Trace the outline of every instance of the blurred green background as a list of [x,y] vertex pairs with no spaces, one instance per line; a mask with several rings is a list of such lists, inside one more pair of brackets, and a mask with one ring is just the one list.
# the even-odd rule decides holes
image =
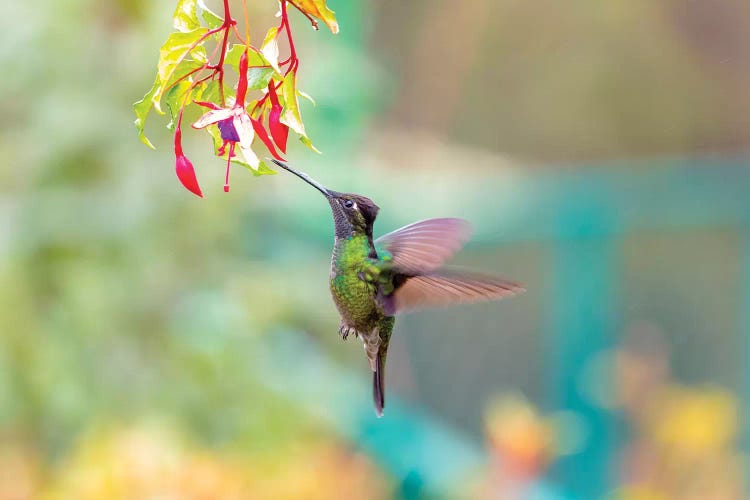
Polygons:
[[[152,115],[147,131],[159,150],[143,148],[134,132],[131,104],[147,90],[171,22],[173,0],[3,2],[0,97],[0,222],[0,499],[492,498],[739,499],[746,495],[750,366],[750,4],[745,0],[614,0],[603,2],[532,0],[379,0],[329,0],[342,26],[341,35],[311,31],[302,15],[292,14],[301,56],[300,84],[319,104],[302,108],[307,127],[322,156],[297,146],[287,158],[333,189],[363,193],[382,206],[376,234],[425,217],[463,216],[475,224],[475,237],[456,263],[496,272],[525,283],[530,291],[509,301],[408,315],[398,320],[389,359],[389,402],[385,419],[373,417],[367,364],[357,342],[341,343],[327,282],[332,226],[327,206],[314,191],[290,175],[257,178],[237,169],[231,194],[222,194],[223,164],[212,155],[208,135],[187,131],[184,143],[208,197],[199,201],[175,180],[167,123]],[[274,22],[275,3],[257,0],[251,16],[255,40]]]

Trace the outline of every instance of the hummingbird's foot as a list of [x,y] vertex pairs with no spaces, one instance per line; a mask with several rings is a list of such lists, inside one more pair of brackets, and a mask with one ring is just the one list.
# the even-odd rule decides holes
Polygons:
[[343,340],[347,340],[348,336],[351,332],[353,329],[347,326],[342,322],[339,327],[338,332],[341,336]]

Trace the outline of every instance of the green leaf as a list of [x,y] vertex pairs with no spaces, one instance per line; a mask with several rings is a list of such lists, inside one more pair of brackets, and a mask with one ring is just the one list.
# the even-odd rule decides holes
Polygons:
[[185,33],[181,32],[171,34],[160,50],[160,57],[158,65],[158,73],[162,82],[168,82],[174,72],[180,61],[184,59],[193,46],[206,34],[208,30],[202,27]]
[[[339,31],[339,27],[335,17],[335,13],[327,7],[325,0],[290,0],[297,8],[306,13],[323,21],[329,28],[333,34],[337,34]],[[317,26],[315,23],[314,25],[317,30]]]
[[194,61],[200,62],[204,64],[208,62],[208,57],[207,52],[205,47],[201,45],[197,46],[191,53],[191,59]]
[[302,143],[316,153],[321,154],[323,153],[314,146],[309,138],[305,136],[300,136],[299,139]]
[[150,148],[156,149],[146,136],[144,131],[146,118],[153,106],[153,97],[159,89],[159,78],[157,76],[152,87],[141,100],[134,103],[133,108],[136,115],[136,119],[134,123],[138,132],[139,139]]
[[212,139],[214,150],[214,154],[219,157],[219,150],[223,144],[223,140],[221,137],[221,133],[217,125],[213,124],[214,125],[209,125],[206,129],[211,137]]
[[261,161],[257,170],[250,169],[255,176],[269,175],[273,175],[277,174],[277,171],[272,169],[263,161]]
[[[172,33],[160,50],[160,57],[158,67],[158,71],[159,87],[152,98],[153,103],[156,110],[163,114],[160,104],[161,98],[164,91],[173,81],[172,78],[177,68],[201,63],[187,59],[187,57],[192,48],[209,30],[202,27],[185,33],[180,32]],[[183,75],[195,67],[193,67],[187,70]]]
[[[160,86],[156,93],[151,100],[154,107],[159,113],[164,114],[161,105],[164,89],[168,89],[171,90],[173,84],[179,81],[195,70],[202,68],[206,64],[201,62],[188,59],[184,59],[179,65],[167,85]],[[192,78],[187,78],[186,81],[192,81]]]
[[310,102],[311,102],[313,106],[316,106],[316,101],[308,94],[300,90],[297,90],[297,95],[304,98]]
[[240,160],[233,158],[232,163],[242,166],[251,172],[255,176],[257,177],[265,175],[274,175],[278,172],[269,167],[265,162],[261,160],[258,166],[257,170],[253,168],[248,164]]
[[[246,46],[243,44],[234,44],[226,51],[224,62],[233,68],[239,74],[239,61],[243,52],[245,51]],[[248,67],[257,66],[270,66],[269,62],[258,52],[252,48],[248,51]]]
[[[275,76],[281,77],[263,56],[263,55],[251,48],[248,52],[248,89],[259,90],[267,87],[270,80]],[[225,56],[225,63],[232,67],[239,74],[239,60],[245,49],[245,45],[239,44],[234,44],[227,52]]]
[[196,6],[196,0],[179,0],[173,16],[173,25],[175,29],[181,32],[189,32],[198,28],[201,26],[197,17]]
[[191,98],[185,94],[191,92],[192,82],[185,80],[180,82],[170,89],[165,95],[165,101],[170,113],[171,120],[167,126],[169,130],[174,131],[181,107],[186,100]]
[[202,11],[201,15],[204,20],[209,28],[210,29],[215,29],[220,27],[224,24],[224,19],[219,16],[209,9],[205,4],[204,0],[198,0],[198,5]]
[[[224,62],[235,70],[235,72],[239,72],[239,60],[241,56],[245,49],[245,44],[234,44],[226,51],[225,56]],[[247,56],[250,57],[250,52]]]
[[285,78],[281,86],[281,94],[284,100],[284,108],[281,115],[280,121],[288,126],[300,135],[305,137],[307,136],[301,116],[297,97],[296,84],[296,72],[291,72]]
[[220,88],[217,80],[213,80],[206,83],[201,84],[198,89],[194,94],[194,100],[217,103],[220,101]]
[[193,71],[205,66],[205,62],[197,60],[189,59],[185,59],[178,65],[174,73],[167,86],[168,86],[184,78]]
[[270,67],[254,67],[248,69],[248,89],[260,90],[266,88],[273,77],[276,73],[274,69]]

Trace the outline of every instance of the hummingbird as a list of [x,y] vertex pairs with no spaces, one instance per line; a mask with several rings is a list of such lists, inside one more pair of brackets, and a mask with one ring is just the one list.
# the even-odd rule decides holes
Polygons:
[[341,318],[338,331],[344,341],[350,334],[361,339],[373,376],[373,398],[376,416],[382,417],[385,405],[385,374],[386,358],[396,315],[425,308],[500,299],[526,291],[519,283],[496,277],[442,267],[444,263],[464,245],[471,233],[471,226],[467,221],[457,218],[436,218],[417,221],[373,240],[373,227],[380,208],[370,199],[361,195],[330,190],[306,174],[272,158],[273,163],[302,179],[322,193],[332,209],[335,233],[329,281],[331,295]]

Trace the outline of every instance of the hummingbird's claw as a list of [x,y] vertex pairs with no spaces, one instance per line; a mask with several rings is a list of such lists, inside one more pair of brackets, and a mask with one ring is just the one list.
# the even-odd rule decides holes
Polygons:
[[354,332],[356,335],[356,330],[353,328],[346,325],[342,322],[339,327],[338,332],[341,335],[342,339],[346,341],[350,333]]
[[349,333],[349,329],[342,321],[339,326],[338,332],[341,336],[343,340],[347,340],[347,338]]

